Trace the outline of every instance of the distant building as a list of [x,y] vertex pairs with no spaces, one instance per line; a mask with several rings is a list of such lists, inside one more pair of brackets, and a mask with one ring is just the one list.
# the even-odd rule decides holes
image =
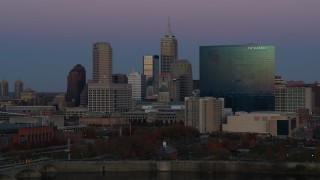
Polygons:
[[53,102],[49,102],[48,105],[51,106],[55,106],[57,110],[58,111],[63,111],[65,106],[66,106],[65,95],[66,94],[57,94],[52,101]]
[[163,85],[159,88],[158,93],[158,102],[167,104],[168,103],[170,102],[170,93],[168,88],[164,85]]
[[88,104],[88,85],[87,83],[80,95],[80,106],[85,106],[85,108]]
[[44,126],[40,124],[31,124],[33,125],[27,124],[10,124],[4,123],[6,124],[0,124],[0,134],[5,134],[10,137],[11,141],[12,144],[17,143],[17,144],[21,144],[25,142],[28,142],[32,144],[44,143],[48,143],[52,141],[53,135],[53,126],[44,125],[46,126]]
[[8,82],[6,80],[2,80],[0,84],[0,97],[8,97],[9,96],[8,89]]
[[126,112],[130,110],[132,106],[132,90],[131,85],[125,84],[118,84],[112,83],[112,49],[110,44],[106,42],[102,42],[93,44],[93,80],[88,83],[88,111],[93,112],[109,113],[118,112]]
[[316,83],[309,85],[311,86],[308,86],[312,88],[312,92],[314,96],[314,106],[312,111],[314,115],[315,114],[320,115],[320,82],[314,82]]
[[88,128],[86,125],[76,125],[72,126],[58,127],[56,131],[53,133],[55,133],[55,137],[59,139],[60,140],[65,141],[70,140],[76,142],[77,142],[84,138],[83,132]]
[[185,100],[185,125],[187,126],[191,126],[198,129],[200,133],[210,133],[216,131],[220,131],[221,129],[222,120],[223,116],[223,99],[219,99],[210,97],[202,97],[204,98],[196,97],[186,97]]
[[194,92],[195,90],[199,90],[199,80],[193,80],[193,88]]
[[20,99],[27,102],[28,101],[29,101],[37,97],[37,92],[36,92],[30,88],[28,88],[24,90],[20,93]]
[[163,38],[161,38],[160,48],[161,66],[161,73],[170,73],[170,65],[172,62],[178,58],[178,45],[177,40],[173,34],[171,33],[170,22],[168,22],[168,30]]
[[93,83],[88,83],[88,110],[94,112],[112,113],[113,112],[126,112],[130,110],[132,106],[132,92],[131,85],[125,84],[113,84]]
[[79,119],[79,123],[80,125],[97,126],[112,126],[117,125],[115,126],[122,125],[126,125],[128,124],[124,119],[119,116],[114,116],[116,117],[111,116],[109,117],[82,117]]
[[84,67],[82,65],[78,64],[69,72],[69,74],[67,80],[68,80],[66,98],[66,100],[69,106],[79,106],[80,104],[80,96],[86,85],[86,71]]
[[101,82],[108,83],[108,84],[112,83],[112,48],[109,42],[98,42],[93,44],[93,71],[92,82],[97,83]]
[[88,108],[84,107],[74,107],[70,108],[66,108],[66,112],[65,116],[67,120],[68,119],[72,117],[83,117],[87,114],[88,110]]
[[15,88],[14,97],[18,99],[20,99],[21,95],[21,93],[23,90],[23,82],[19,79],[20,80],[16,80],[15,83]]
[[146,79],[145,75],[141,74],[138,72],[133,72],[128,75],[128,84],[130,84],[132,88],[132,99],[137,100],[141,100],[145,99],[146,95]]
[[294,131],[296,131],[299,127],[299,117],[297,113],[292,113],[270,112],[254,112],[252,113],[238,112],[234,115],[227,117],[227,123],[222,125],[222,130],[227,132],[246,133],[253,133],[257,134],[266,135],[290,137]]
[[146,99],[155,99],[155,97],[157,94],[157,90],[159,87],[158,82],[160,70],[159,72],[159,56],[155,55],[146,55],[144,56],[143,57],[143,73],[146,77]]
[[226,108],[232,108],[233,112],[242,111],[250,112],[255,111],[274,111],[275,68],[275,47],[272,45],[249,44],[245,45],[212,46],[200,46],[200,95],[203,97],[211,96],[212,97],[220,97],[225,99],[225,104]]
[[159,73],[159,56],[155,55],[146,55],[144,56],[143,57],[143,73],[146,77],[147,84],[148,86],[152,86],[154,82],[155,79],[158,79]]
[[176,111],[171,111],[167,110],[169,111],[157,112],[126,112],[121,114],[121,118],[127,123],[131,123],[133,125],[145,125],[157,127],[172,125],[180,123],[181,119],[182,116],[183,118],[183,111],[178,110]]
[[53,106],[18,106],[12,105],[10,106],[6,106],[6,111],[8,112],[15,113],[19,113],[24,114],[37,116],[40,115],[51,115],[55,114],[56,108]]
[[283,87],[277,87],[275,90],[275,111],[284,112],[296,112],[300,109],[308,109],[310,114],[312,113],[313,105],[313,99],[312,88],[310,87],[295,87],[285,86]]
[[[174,98],[172,98],[173,100],[184,101],[184,98],[187,97],[192,96],[193,87],[192,68],[191,63],[187,60],[183,59],[181,60],[177,60],[173,61],[170,65],[170,75],[171,81],[175,81],[178,83],[173,83],[173,85],[172,89],[170,86],[170,90],[178,89],[176,90],[179,91],[179,95],[177,95],[177,94],[172,91],[171,92],[172,97],[176,97],[178,96],[178,99]],[[175,85],[176,87],[175,89],[174,87]]]
[[112,82],[116,84],[127,84],[128,82],[128,78],[126,74],[113,74],[113,78]]

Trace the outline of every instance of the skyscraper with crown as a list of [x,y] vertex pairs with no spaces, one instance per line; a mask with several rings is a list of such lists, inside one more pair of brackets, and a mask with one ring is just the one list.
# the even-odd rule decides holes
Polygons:
[[164,37],[161,38],[160,49],[161,67],[161,74],[165,74],[170,73],[170,64],[175,60],[178,58],[178,45],[177,40],[171,31],[170,19],[168,19],[168,29]]

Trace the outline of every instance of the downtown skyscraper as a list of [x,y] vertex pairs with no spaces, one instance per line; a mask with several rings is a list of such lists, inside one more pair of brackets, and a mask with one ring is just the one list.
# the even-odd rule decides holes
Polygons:
[[220,98],[225,98],[225,107],[230,108],[235,112],[240,111],[252,112],[253,111],[274,111],[274,92],[275,88],[274,84],[275,68],[275,47],[272,45],[249,44],[247,45],[208,46],[200,46],[200,93],[202,97],[208,96]]
[[159,72],[160,74],[159,67],[159,56],[157,55],[144,55],[143,58],[143,73],[146,77],[146,98],[149,99],[156,97],[155,95],[158,95],[159,84]]
[[109,42],[98,42],[93,44],[93,72],[92,81],[95,83],[101,82],[108,83],[108,84],[112,83],[112,48]]
[[0,83],[0,97],[8,97],[9,96],[8,89],[8,82],[6,80],[2,80]]
[[15,86],[14,97],[18,99],[20,99],[21,93],[23,90],[23,82],[19,79],[15,81]]
[[80,96],[86,85],[86,71],[84,67],[82,65],[78,64],[77,65],[73,67],[73,68],[69,73],[67,80],[68,81],[67,88],[66,101],[68,102],[68,106],[79,106],[80,104]]
[[170,98],[174,101],[184,101],[185,97],[187,97],[192,96],[193,86],[192,68],[191,64],[188,60],[184,59],[178,59],[180,60],[175,60],[171,63],[170,68],[170,76],[171,80],[170,87]]
[[132,90],[131,85],[126,84],[112,83],[112,49],[110,43],[106,42],[98,42],[93,44],[93,72],[92,81],[89,81],[88,86],[88,110],[92,112],[97,112],[102,114],[118,112],[125,112],[129,111],[132,105],[131,103],[132,99]]
[[168,22],[168,29],[164,37],[162,39],[161,37],[160,49],[161,67],[161,74],[166,74],[170,73],[170,64],[175,60],[178,58],[178,45],[177,40],[171,31],[170,22]]

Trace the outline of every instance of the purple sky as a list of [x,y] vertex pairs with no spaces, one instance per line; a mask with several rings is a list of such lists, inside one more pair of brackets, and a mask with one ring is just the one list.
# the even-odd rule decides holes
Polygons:
[[92,74],[92,43],[99,41],[107,41],[111,43],[113,50],[113,73],[129,73],[133,67],[138,71],[142,72],[142,56],[148,54],[160,54],[160,40],[167,29],[167,20],[170,16],[172,31],[178,40],[179,52],[179,58],[185,58],[191,60],[195,80],[199,77],[199,45],[218,45],[251,43],[276,44],[276,73],[283,76],[284,80],[303,80],[309,83],[320,79],[320,53],[318,53],[320,45],[320,0],[157,0],[54,0],[50,1],[36,0],[1,0],[0,5],[0,79],[7,79],[12,92],[15,79],[21,79],[26,86],[38,91],[66,91],[66,78],[69,71],[78,63],[84,65],[87,71],[87,78],[90,79]]

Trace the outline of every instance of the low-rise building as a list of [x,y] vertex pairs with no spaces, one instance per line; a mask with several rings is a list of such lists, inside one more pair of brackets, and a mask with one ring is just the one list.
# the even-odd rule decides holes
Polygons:
[[66,115],[65,113],[66,119],[69,119],[71,117],[78,117],[80,118],[85,116],[88,112],[88,108],[86,107],[75,107],[71,108],[66,108]]
[[299,117],[297,113],[292,113],[270,112],[254,112],[250,113],[242,112],[238,112],[233,115],[227,117],[227,123],[222,125],[222,130],[227,132],[244,133],[252,133],[264,135],[281,136],[291,136],[293,132],[299,128]]

